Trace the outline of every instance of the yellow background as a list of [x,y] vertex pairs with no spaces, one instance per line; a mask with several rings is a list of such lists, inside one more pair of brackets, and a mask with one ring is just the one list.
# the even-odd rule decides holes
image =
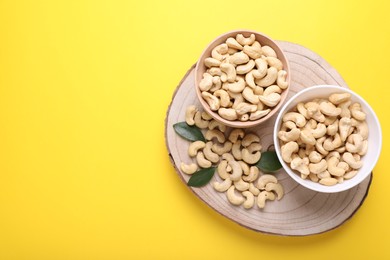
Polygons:
[[[389,76],[390,38],[389,4],[384,1],[318,1],[208,1],[2,1],[0,5],[0,259],[332,259],[389,259],[390,255],[390,176],[386,167],[390,159],[388,138],[390,123],[388,112],[390,96]],[[374,171],[374,177],[370,192],[363,206],[352,219],[336,230],[310,237],[280,237],[261,234],[246,229],[221,216],[200,201],[181,182],[169,161],[164,141],[164,118],[174,90],[185,73],[200,55],[203,48],[217,35],[239,27],[262,31],[273,38],[298,43],[316,52],[337,69],[352,89],[365,98],[377,113],[381,123],[384,137],[381,157]]]

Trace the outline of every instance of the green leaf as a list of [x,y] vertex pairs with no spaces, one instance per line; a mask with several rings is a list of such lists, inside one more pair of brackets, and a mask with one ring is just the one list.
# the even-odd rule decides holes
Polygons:
[[210,181],[213,176],[215,172],[216,167],[209,167],[211,168],[202,169],[194,173],[190,178],[187,184],[189,186],[196,187],[200,187],[205,185]]
[[199,140],[205,142],[205,139],[201,131],[198,127],[194,126],[190,126],[185,122],[179,122],[175,124],[174,123],[173,127],[176,133],[182,137],[190,141],[197,141]]
[[265,172],[273,172],[279,170],[282,166],[279,160],[275,151],[266,151],[261,154],[261,158],[260,159],[256,165],[259,169]]

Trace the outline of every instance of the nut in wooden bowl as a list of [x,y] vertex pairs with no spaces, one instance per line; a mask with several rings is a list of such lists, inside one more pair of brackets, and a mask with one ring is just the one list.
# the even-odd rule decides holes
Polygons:
[[288,61],[282,50],[275,41],[265,35],[258,32],[247,30],[237,30],[220,35],[206,47],[198,61],[195,70],[195,85],[197,97],[205,110],[216,120],[230,127],[241,128],[253,127],[264,122],[273,116],[282,106],[288,94],[290,83],[290,69]]

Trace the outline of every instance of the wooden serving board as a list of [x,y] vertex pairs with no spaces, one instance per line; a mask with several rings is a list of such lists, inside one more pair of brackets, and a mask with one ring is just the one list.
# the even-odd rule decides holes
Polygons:
[[[210,183],[200,188],[188,187],[192,192],[212,208],[224,216],[243,226],[256,231],[278,235],[297,236],[303,236],[321,233],[336,228],[352,217],[362,204],[367,195],[372,178],[372,174],[358,186],[344,192],[328,194],[315,192],[299,185],[282,169],[275,174],[284,188],[285,196],[279,201],[267,202],[266,207],[261,210],[255,206],[248,211],[241,206],[233,206],[227,200],[225,193],[216,192]],[[325,84],[338,85],[344,87],[348,87],[337,71],[318,55],[303,47],[292,43],[279,41],[280,45],[287,55],[291,68],[291,84],[288,99],[304,88],[316,85]],[[185,186],[190,176],[179,171],[181,162],[189,163],[193,160],[188,156],[187,151],[189,143],[174,132],[172,125],[185,119],[185,111],[188,105],[194,105],[202,108],[196,97],[194,82],[194,66],[191,67],[180,83],[175,92],[167,113],[165,124],[165,131],[166,143],[171,161],[177,173]],[[263,150],[273,145],[273,127],[277,114],[263,125],[249,129],[260,136]],[[218,178],[216,173],[211,181]]]

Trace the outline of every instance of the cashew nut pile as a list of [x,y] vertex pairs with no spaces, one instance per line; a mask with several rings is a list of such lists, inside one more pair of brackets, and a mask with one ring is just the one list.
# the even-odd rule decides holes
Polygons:
[[181,171],[187,174],[194,174],[199,168],[207,168],[218,164],[217,170],[218,176],[224,181],[220,182],[216,181],[212,184],[215,190],[219,192],[226,192],[228,201],[234,205],[242,205],[246,209],[252,208],[256,201],[258,208],[264,208],[266,200],[279,200],[284,196],[283,187],[278,182],[275,176],[267,174],[262,174],[255,164],[261,159],[261,148],[260,139],[255,133],[246,133],[241,129],[227,129],[226,126],[211,118],[209,114],[200,111],[194,106],[189,106],[186,111],[186,122],[190,125],[195,125],[201,129],[206,129],[205,138],[208,142],[198,141],[192,142],[189,146],[188,151],[188,155],[196,159],[196,163],[185,164],[183,161],[181,164]]
[[352,178],[357,174],[358,169],[362,167],[361,156],[366,154],[368,146],[368,126],[365,120],[367,115],[363,112],[359,103],[352,103],[350,93],[336,93],[331,95],[326,99],[317,99],[304,103],[299,103],[292,111],[285,114],[283,118],[283,123],[281,129],[278,133],[278,137],[281,143],[281,153],[284,161],[289,164],[292,169],[300,173],[301,178],[310,180],[324,185],[331,186]]
[[274,50],[270,47],[265,45],[261,46],[259,42],[255,40],[255,35],[251,33],[250,37],[246,38],[241,34],[237,34],[236,38],[231,37],[226,40],[226,42],[215,47],[212,51],[211,56],[205,59],[204,64],[208,68],[199,84],[203,99],[208,103],[212,111],[216,111],[223,118],[231,121],[238,120],[242,121],[255,120],[265,116],[281,101],[281,92],[289,86],[286,80],[287,73],[283,68],[283,63],[278,59]]

